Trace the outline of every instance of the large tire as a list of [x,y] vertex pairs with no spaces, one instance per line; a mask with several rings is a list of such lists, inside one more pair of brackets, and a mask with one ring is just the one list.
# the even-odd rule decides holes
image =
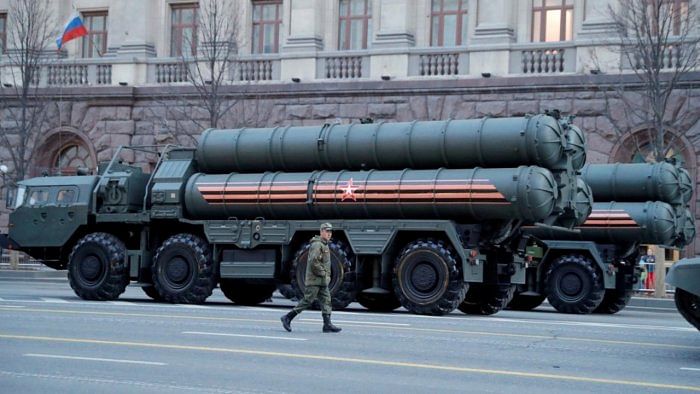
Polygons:
[[141,287],[142,290],[147,296],[156,301],[163,301],[163,299],[159,293],[158,292],[154,285],[146,285]]
[[79,240],[72,250],[69,258],[68,275],[70,286],[79,297],[86,300],[115,300],[124,292],[129,282],[129,276],[128,263],[126,257],[126,248],[123,242],[111,234],[96,232],[87,235]]
[[394,292],[401,305],[412,313],[430,315],[442,315],[450,313],[460,305],[465,297],[467,286],[463,280],[452,252],[443,242],[429,239],[420,239],[410,243],[403,248],[398,257],[394,269],[393,282]]
[[271,298],[272,294],[276,288],[275,284],[263,283],[251,283],[244,280],[232,279],[221,279],[219,284],[222,291],[227,298],[233,302],[240,305],[246,305],[250,306],[259,304]]
[[559,312],[574,314],[588,314],[592,312],[601,304],[605,290],[602,279],[593,262],[581,255],[566,255],[559,258],[552,263],[546,275],[547,297],[550,304]]
[[277,289],[284,298],[294,301],[298,301],[299,300],[297,292],[296,292],[294,287],[290,284],[285,283],[281,283],[277,285]]
[[499,285],[477,284],[471,284],[464,300],[459,306],[459,310],[467,314],[480,315],[492,315],[505,308],[513,297],[515,290],[515,285]]
[[616,289],[606,289],[603,299],[599,306],[594,311],[594,313],[609,314],[614,314],[625,308],[629,303],[632,297],[633,288],[620,290]]
[[187,234],[179,234],[168,238],[156,252],[154,259],[153,278],[154,285],[163,300],[172,303],[199,304],[204,302],[211,294],[216,285],[217,277],[208,243],[195,235]]
[[700,297],[684,290],[676,288],[674,297],[676,306],[681,315],[691,324],[700,331]]
[[520,311],[529,311],[538,307],[545,299],[547,295],[529,295],[515,294],[513,298],[510,302],[507,307],[508,309]]
[[402,305],[393,293],[385,294],[367,294],[359,293],[357,296],[357,302],[359,303],[370,311],[375,312],[390,312],[400,307]]
[[[331,266],[331,280],[329,285],[332,301],[332,308],[335,310],[340,310],[345,308],[354,301],[357,293],[356,273],[354,271],[354,266],[349,258],[350,252],[341,241],[333,241],[328,244],[330,250]],[[308,254],[311,245],[308,241],[296,253],[290,273],[291,279],[291,285],[295,292],[298,299],[302,299],[305,291],[305,279]],[[319,309],[318,301],[316,301],[312,304],[312,308]]]

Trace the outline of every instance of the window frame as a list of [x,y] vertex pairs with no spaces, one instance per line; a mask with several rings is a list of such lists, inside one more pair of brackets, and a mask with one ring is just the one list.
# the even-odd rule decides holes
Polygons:
[[[372,22],[372,0],[364,0],[364,13],[355,15],[351,14],[352,8],[352,0],[339,0],[338,5],[338,50],[364,50],[369,48],[369,29]],[[350,48],[351,44],[352,20],[362,20],[362,43],[361,48]],[[343,6],[343,2],[346,2],[346,15],[343,17],[341,10]],[[345,34],[345,42],[341,42],[342,33]],[[343,21],[345,21],[345,25],[344,32],[341,26]]]
[[[566,26],[566,11],[571,10],[572,35],[571,40],[573,40],[574,6],[573,0],[571,2],[571,4],[566,4],[567,0],[558,0],[561,4],[554,6],[546,6],[546,0],[533,0],[532,4],[531,21],[531,42],[567,42],[566,35],[567,31]],[[547,11],[551,11],[553,10],[557,10],[561,11],[559,24],[560,28],[559,41],[546,41],[546,17]],[[539,39],[535,41],[535,16],[536,12],[540,12],[540,26]],[[540,4],[539,6],[535,6],[536,2]]]
[[[251,53],[255,54],[274,53],[279,53],[279,45],[281,28],[283,15],[282,0],[253,0],[252,5],[253,9],[251,15],[252,20],[251,43]],[[273,50],[269,52],[264,52],[265,35],[264,34],[266,25],[274,25],[274,41]],[[264,7],[270,5],[275,5],[275,20],[270,20],[264,19],[263,12]],[[260,9],[259,14],[261,19],[255,20],[255,11],[256,7]],[[259,29],[258,43],[255,42],[254,38],[256,29]]]
[[[192,35],[191,50],[191,56],[196,54],[198,43],[198,29],[199,7],[199,3],[175,3],[170,5],[170,57],[182,57],[183,55],[184,42],[182,33],[185,28],[191,28],[193,33]],[[194,10],[193,16],[193,20],[191,24],[186,24],[182,23],[182,10]],[[177,15],[177,24],[175,20],[175,15]]]
[[[101,11],[93,11],[80,13],[88,33],[86,36],[82,37],[81,50],[81,54],[83,58],[103,57],[107,50],[108,28],[108,10],[103,10]],[[96,17],[104,17],[103,30],[99,31],[95,31],[93,27],[94,19]],[[102,36],[102,48],[96,50],[96,57],[92,50],[95,50],[94,37],[99,35]]]
[[[445,0],[431,0],[430,5],[430,46],[435,47],[444,47],[445,21],[445,17],[449,15],[456,15],[455,40],[455,46],[461,46],[466,44],[466,31],[462,30],[467,28],[462,23],[465,16],[468,18],[468,10],[469,2],[458,0],[458,6],[457,10],[449,10],[445,11]],[[439,17],[439,23],[437,43],[433,44],[433,35],[434,27],[433,25],[435,17]],[[434,9],[435,2],[440,2],[440,10],[436,11]],[[461,42],[464,35],[465,42]]]
[[7,26],[8,14],[5,12],[0,12],[0,19],[2,19],[4,23],[3,24],[3,28],[0,32],[0,54],[2,54],[6,53],[7,49]]

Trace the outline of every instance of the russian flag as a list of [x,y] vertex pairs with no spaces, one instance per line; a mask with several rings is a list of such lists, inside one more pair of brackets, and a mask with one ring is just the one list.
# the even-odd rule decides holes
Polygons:
[[63,33],[56,41],[59,50],[61,49],[63,44],[73,39],[78,38],[84,36],[88,34],[88,32],[83,23],[83,22],[78,13],[74,13],[69,20],[65,25]]

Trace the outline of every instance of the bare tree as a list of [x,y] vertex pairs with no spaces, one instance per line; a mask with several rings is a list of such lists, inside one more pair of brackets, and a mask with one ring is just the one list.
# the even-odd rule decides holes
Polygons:
[[[189,84],[194,87],[195,95],[168,95],[160,104],[166,109],[156,117],[166,131],[174,137],[187,135],[193,142],[200,131],[209,127],[221,127],[223,119],[239,101],[225,95],[222,88],[233,79],[237,62],[237,49],[241,41],[242,20],[240,2],[223,0],[204,0],[199,2],[196,29],[190,34],[183,34],[178,60],[178,70]],[[190,127],[182,124],[183,119],[190,123]]]
[[[608,10],[611,18],[618,26],[619,34],[613,45],[620,50],[623,67],[630,70],[636,78],[635,83],[623,82],[617,87],[615,94],[620,100],[628,124],[617,128],[620,135],[629,132],[629,124],[642,124],[646,126],[646,131],[632,136],[636,151],[643,154],[648,153],[647,160],[660,161],[667,157],[678,141],[679,135],[669,131],[682,121],[681,117],[692,111],[681,111],[683,104],[689,105],[689,100],[678,92],[682,88],[683,77],[698,66],[698,45],[697,16],[694,4],[687,0],[618,0],[618,8],[610,6]],[[686,103],[670,103],[675,96]],[[645,148],[649,152],[641,152]]]
[[5,60],[4,85],[4,97],[0,102],[0,111],[3,115],[0,141],[7,151],[11,159],[14,171],[11,175],[14,181],[23,179],[27,175],[34,147],[46,121],[46,111],[49,101],[38,93],[41,67],[48,59],[47,52],[52,40],[57,34],[55,20],[51,13],[51,8],[48,0],[10,0],[7,24],[8,48]]

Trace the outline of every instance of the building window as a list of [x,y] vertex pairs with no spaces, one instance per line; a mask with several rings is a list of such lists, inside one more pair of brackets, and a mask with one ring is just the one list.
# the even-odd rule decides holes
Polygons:
[[6,34],[7,24],[7,14],[3,13],[0,13],[0,54],[5,52],[6,50],[6,40],[7,32]]
[[279,50],[279,33],[282,20],[282,0],[275,0],[273,1],[255,1],[253,4],[253,21],[252,44],[252,53],[277,53]]
[[197,49],[198,8],[198,4],[175,4],[171,6],[171,44],[170,57],[176,57],[183,56],[188,57],[194,55]]
[[431,46],[442,46],[449,47],[462,45],[466,43],[467,27],[467,12],[468,0],[432,0],[431,23]]
[[86,147],[81,144],[69,143],[59,150],[54,158],[51,173],[56,173],[64,175],[72,175],[76,174],[78,169],[83,168],[90,170],[94,168],[90,153]]
[[368,38],[372,37],[371,14],[371,0],[340,0],[339,19],[339,37],[338,50],[345,50],[368,49]]
[[82,13],[84,24],[88,32],[87,36],[82,37],[82,57],[86,58],[101,57],[105,54],[107,47],[107,11],[97,12]]
[[573,39],[573,0],[533,0],[532,39],[533,42],[547,42],[568,41]]
[[689,12],[689,0],[673,0],[672,8],[673,30],[673,35],[677,36],[681,35],[682,30],[685,30]]

